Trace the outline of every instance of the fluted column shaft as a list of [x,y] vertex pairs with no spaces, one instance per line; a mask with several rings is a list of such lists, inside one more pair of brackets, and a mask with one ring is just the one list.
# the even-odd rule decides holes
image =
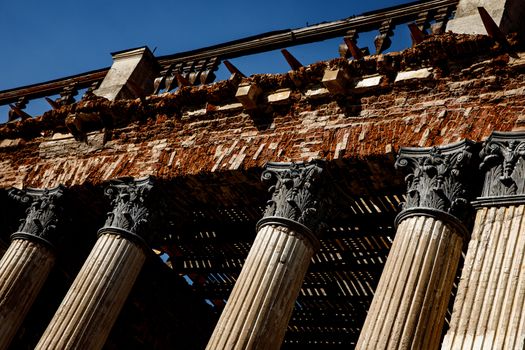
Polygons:
[[279,349],[284,338],[288,323],[310,261],[319,243],[317,236],[313,232],[319,232],[319,217],[323,208],[318,182],[322,169],[317,162],[309,165],[297,164],[270,163],[263,175],[263,180],[276,181],[270,188],[272,197],[266,209],[265,216],[259,223],[257,236],[206,349],[211,350],[250,349]]
[[356,349],[421,349],[430,350],[438,348],[446,311],[461,254],[463,243],[467,233],[463,216],[468,213],[468,179],[466,172],[469,168],[472,152],[470,142],[464,142],[440,148],[426,149],[405,148],[401,150],[396,166],[407,170],[407,200],[402,211],[396,219],[398,225],[396,235],[376,290],[357,344]]
[[119,235],[111,234],[104,234],[99,238],[39,342],[35,349],[101,349],[138,275],[145,260],[145,254],[143,248]]
[[525,272],[523,266],[525,259],[525,221],[523,217],[525,205],[516,206],[483,208],[478,210],[476,222],[466,258],[461,280],[454,306],[451,324],[443,343],[442,349],[517,349],[522,347],[525,339],[525,316],[523,312],[525,305]]
[[475,203],[478,207],[472,237],[469,243],[458,291],[454,304],[451,323],[443,342],[442,349],[503,349],[507,350],[523,349],[525,342],[525,251],[525,184],[523,177],[525,170],[525,132],[507,133],[494,132],[485,143],[481,153],[482,161],[481,168],[484,172],[485,178],[482,194]]
[[279,349],[283,339],[292,310],[314,250],[312,244],[295,232],[284,226],[271,225],[262,227],[259,231],[241,272],[208,345],[206,349]]
[[148,233],[146,227],[150,216],[148,195],[153,186],[151,179],[137,180],[127,179],[120,181],[116,181],[106,189],[106,193],[112,200],[112,209],[103,228],[99,230],[99,238],[36,347],[36,349],[86,349],[93,350],[102,349],[116,319],[146,259],[147,245],[143,238]]
[[361,333],[356,349],[437,349],[439,342],[446,311],[460,256],[463,242],[462,235],[453,227],[433,217],[425,216],[413,216],[404,220],[399,224],[396,235]]
[[26,217],[22,222],[17,232],[12,235],[12,240],[7,250],[0,260],[0,349],[7,349],[12,340],[38,295],[50,272],[55,262],[55,255],[53,251],[52,241],[57,241],[57,228],[61,211],[60,200],[63,195],[63,189],[59,187],[51,190],[42,190],[32,189],[24,190],[10,189],[9,197],[29,206],[26,212]]
[[40,244],[23,239],[14,239],[0,261],[0,349],[7,349],[13,337],[22,323],[26,315],[36,298],[48,276],[54,264],[55,260],[54,254],[46,247]]

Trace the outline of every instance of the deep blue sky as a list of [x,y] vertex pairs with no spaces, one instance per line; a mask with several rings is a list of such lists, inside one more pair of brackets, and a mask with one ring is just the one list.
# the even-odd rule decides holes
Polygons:
[[[155,50],[157,56],[198,48],[272,30],[302,27],[306,25],[346,18],[367,11],[410,2],[406,0],[378,0],[372,1],[354,0],[340,1],[320,0],[214,1],[191,0],[183,1],[115,1],[87,0],[83,1],[65,0],[0,0],[0,28],[2,47],[0,58],[0,90],[41,82],[111,65],[110,52],[146,45]],[[279,72],[287,69],[283,59],[279,55],[270,55],[233,61],[245,74]],[[307,48],[290,48],[291,52],[305,65],[323,59],[337,57],[339,39]],[[361,37],[361,46],[372,46],[367,35]],[[219,78],[224,76],[219,72]]]

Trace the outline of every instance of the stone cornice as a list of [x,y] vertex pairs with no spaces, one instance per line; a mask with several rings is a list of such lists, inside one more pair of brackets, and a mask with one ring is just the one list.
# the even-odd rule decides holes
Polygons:
[[407,185],[407,198],[402,209],[413,211],[417,208],[425,209],[430,208],[449,214],[464,222],[469,215],[471,206],[469,202],[472,196],[470,188],[472,182],[473,168],[472,159],[474,155],[474,142],[465,139],[465,141],[441,147],[425,148],[402,148],[395,164],[396,168],[404,170],[407,174],[405,178]]
[[321,230],[323,215],[326,208],[325,203],[326,199],[322,183],[323,163],[320,161],[315,161],[308,164],[302,163],[268,163],[265,170],[262,175],[262,180],[272,184],[269,188],[271,199],[267,203],[263,219],[259,222],[258,227],[265,224],[275,223],[277,218],[282,218],[289,222],[297,223],[293,229],[302,228],[300,231],[307,237],[314,237],[318,235]]
[[63,200],[65,189],[62,185],[52,189],[37,189],[29,188],[22,190],[14,188],[10,189],[8,193],[9,197],[24,205],[28,205],[26,212],[26,218],[22,220],[20,225],[17,231],[11,235],[11,239],[26,239],[40,243],[52,249],[56,241],[59,237],[60,233],[59,227],[62,220],[63,222]]

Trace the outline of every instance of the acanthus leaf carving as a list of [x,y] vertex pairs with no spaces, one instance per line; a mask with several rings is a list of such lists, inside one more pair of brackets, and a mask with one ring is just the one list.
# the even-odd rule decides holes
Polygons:
[[320,162],[313,162],[309,164],[297,163],[286,164],[274,163],[269,163],[262,175],[262,180],[274,183],[268,188],[272,198],[267,202],[264,217],[280,217],[297,222],[307,227],[314,232],[319,232],[322,225],[323,213],[325,207],[324,203],[326,198],[322,192],[322,183],[323,169]]
[[105,189],[105,194],[111,201],[111,211],[107,213],[106,221],[102,230],[109,228],[115,228],[143,238],[150,219],[150,206],[148,198],[153,187],[153,179],[150,178],[136,180],[130,179],[115,180]]
[[525,166],[523,159],[525,156],[525,134],[521,133],[508,133],[494,132],[484,144],[479,157],[483,160],[479,168],[485,171],[485,181],[482,196],[485,197],[508,196],[516,195],[525,193],[524,182],[521,175],[525,172]]
[[395,164],[396,168],[405,170],[408,174],[405,178],[407,185],[407,194],[403,209],[418,208],[429,208],[446,212],[460,219],[464,218],[468,211],[471,195],[469,177],[471,173],[473,152],[472,143],[466,141],[462,143],[440,148],[422,149],[402,148]]
[[29,189],[21,190],[14,188],[10,189],[8,193],[9,197],[24,205],[29,206],[26,210],[26,217],[20,221],[20,225],[16,233],[39,237],[52,245],[59,235],[59,228],[63,215],[63,202],[65,190],[62,186],[52,189]]

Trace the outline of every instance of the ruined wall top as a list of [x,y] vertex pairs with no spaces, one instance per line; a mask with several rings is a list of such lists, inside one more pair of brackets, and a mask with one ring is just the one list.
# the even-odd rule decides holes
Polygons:
[[[520,42],[510,34],[503,43],[495,38],[483,35],[454,34],[449,32],[416,38],[414,47],[400,52],[339,58],[306,66],[291,63],[291,71],[283,74],[244,76],[234,68],[230,79],[211,84],[190,85],[187,80],[193,76],[169,76],[168,71],[155,81],[154,87],[159,93],[136,99],[109,100],[91,93],[78,102],[61,104],[37,118],[24,118],[0,126],[0,163],[4,171],[0,175],[0,187],[53,187],[59,184],[74,185],[100,182],[123,176],[142,177],[152,175],[162,179],[169,179],[179,176],[262,168],[267,161],[307,161],[315,159],[350,162],[366,159],[366,166],[359,168],[360,178],[378,186],[390,180],[381,178],[379,163],[392,167],[395,152],[401,147],[421,147],[447,144],[467,138],[480,142],[494,130],[508,131],[525,125],[522,113],[525,103],[524,77],[525,58]],[[175,91],[162,92],[161,87],[179,82]],[[355,41],[346,35],[347,51],[352,51]],[[378,35],[378,42],[386,39]]]

